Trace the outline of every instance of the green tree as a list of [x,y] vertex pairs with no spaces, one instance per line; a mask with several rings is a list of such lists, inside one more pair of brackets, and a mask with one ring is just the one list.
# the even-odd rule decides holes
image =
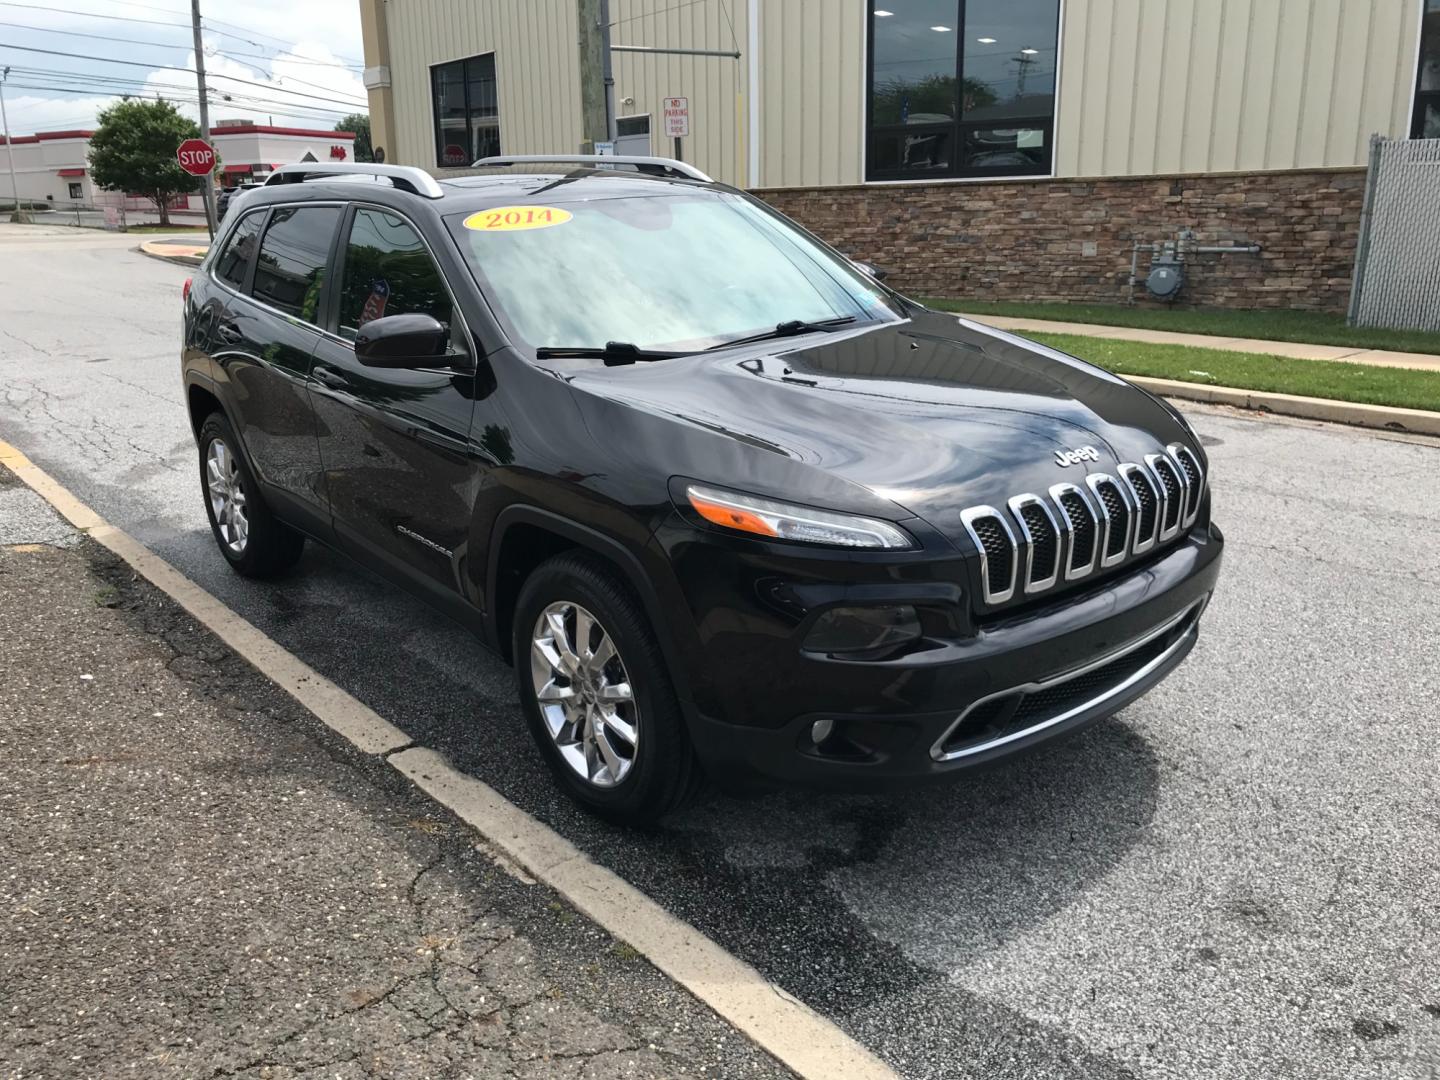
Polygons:
[[126,193],[142,193],[154,199],[158,206],[161,224],[169,225],[167,203],[174,195],[195,190],[197,180],[180,168],[175,155],[180,143],[199,134],[197,125],[183,116],[169,102],[123,99],[99,114],[97,130],[90,140],[90,169],[94,181],[102,187]]
[[370,121],[366,114],[351,114],[340,121],[334,129],[338,132],[353,132],[356,136],[353,146],[353,157],[356,162],[373,162]]

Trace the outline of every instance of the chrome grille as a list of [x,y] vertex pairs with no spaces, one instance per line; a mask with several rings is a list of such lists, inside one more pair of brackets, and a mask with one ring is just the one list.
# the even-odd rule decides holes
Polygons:
[[1172,444],[1162,453],[1147,455],[1143,463],[1122,462],[1114,474],[1099,472],[1088,475],[1083,486],[1067,483],[1053,485],[1045,495],[1023,493],[1008,500],[1003,511],[988,505],[966,509],[960,517],[981,558],[982,597],[987,604],[1002,604],[1017,595],[1030,596],[1115,566],[1174,539],[1195,522],[1202,501],[1204,478],[1198,454],[1181,444]]

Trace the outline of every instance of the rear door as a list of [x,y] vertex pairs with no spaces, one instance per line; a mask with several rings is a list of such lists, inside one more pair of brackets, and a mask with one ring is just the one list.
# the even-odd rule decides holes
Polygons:
[[307,386],[312,353],[321,336],[319,322],[327,268],[342,210],[338,205],[305,205],[263,209],[245,215],[214,268],[220,305],[212,331],[218,347],[212,354],[228,391],[226,401],[252,467],[275,502],[295,504],[307,519],[324,519],[324,496],[315,421]]
[[473,347],[442,275],[418,228],[402,215],[380,206],[356,205],[347,216],[337,254],[337,291],[330,329],[316,349],[310,392],[319,424],[319,445],[335,529],[342,542],[362,555],[380,559],[405,576],[464,594],[465,568],[478,467],[468,447],[477,380],[475,376],[446,367],[416,370],[368,368],[357,361],[352,345],[359,327],[374,319],[404,313],[429,313],[451,329],[451,350],[474,356]]

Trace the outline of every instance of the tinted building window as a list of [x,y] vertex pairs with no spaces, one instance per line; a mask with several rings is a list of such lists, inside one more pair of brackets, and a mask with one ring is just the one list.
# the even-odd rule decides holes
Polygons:
[[334,207],[304,207],[275,209],[260,245],[252,295],[276,308],[310,323],[318,323],[319,300],[332,241],[341,211]]
[[452,303],[438,270],[420,237],[406,221],[384,211],[360,208],[355,213],[346,250],[339,313],[339,334],[353,341],[359,328],[372,320],[391,315],[415,313],[430,314],[448,326],[452,319]]
[[1427,0],[1423,23],[1420,60],[1411,138],[1440,138],[1440,0]]
[[494,53],[434,66],[432,76],[437,164],[443,167],[465,167],[482,157],[500,154],[498,102]]
[[215,275],[237,289],[243,289],[249,264],[253,257],[260,227],[265,217],[264,210],[251,213],[242,218],[215,264]]
[[1044,175],[1051,172],[1058,34],[1059,0],[870,0],[868,179],[913,179],[986,176]]

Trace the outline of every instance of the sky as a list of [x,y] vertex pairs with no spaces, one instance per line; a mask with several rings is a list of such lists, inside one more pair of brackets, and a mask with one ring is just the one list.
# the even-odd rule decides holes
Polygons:
[[[188,0],[53,0],[55,7],[40,0],[0,0],[0,68],[11,67],[3,92],[12,135],[26,135],[41,131],[93,128],[99,112],[127,92],[134,96],[164,96],[186,115],[198,120],[197,87]],[[367,112],[358,0],[200,0],[211,124],[223,118],[329,130],[346,114]]]

